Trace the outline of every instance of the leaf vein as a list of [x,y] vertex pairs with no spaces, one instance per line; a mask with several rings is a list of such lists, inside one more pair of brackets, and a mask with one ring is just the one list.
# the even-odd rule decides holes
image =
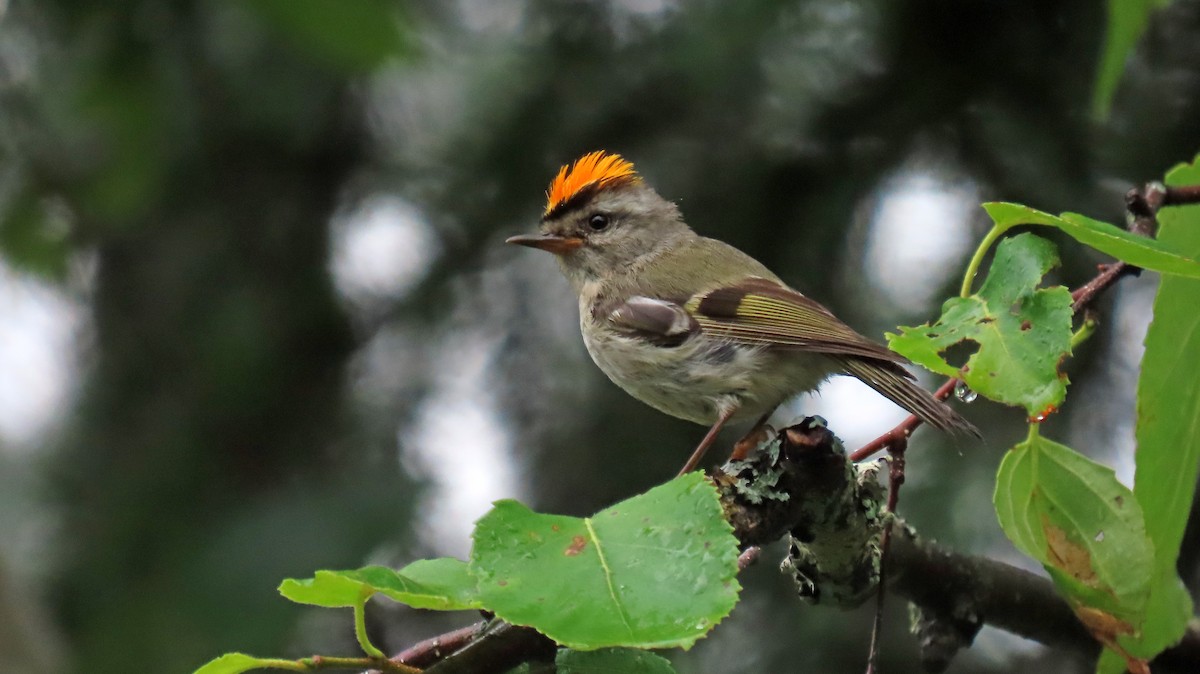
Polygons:
[[635,634],[626,609],[619,598],[613,582],[613,573],[607,562],[601,543],[593,527],[591,518],[584,518],[585,525],[596,549],[599,561],[604,572],[604,576],[610,596],[626,629],[632,638]]

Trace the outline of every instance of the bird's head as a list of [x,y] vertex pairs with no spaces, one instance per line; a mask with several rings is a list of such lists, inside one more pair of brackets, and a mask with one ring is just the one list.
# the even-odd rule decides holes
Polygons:
[[601,151],[588,154],[561,168],[547,190],[547,202],[538,234],[509,237],[506,242],[545,250],[556,255],[565,274],[577,289],[589,281],[600,280],[629,269],[641,258],[683,237],[692,235],[675,205],[661,197],[643,182],[631,163],[616,154],[609,154]]

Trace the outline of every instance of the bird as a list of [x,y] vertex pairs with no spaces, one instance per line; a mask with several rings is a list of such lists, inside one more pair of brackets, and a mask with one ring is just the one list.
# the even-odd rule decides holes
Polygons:
[[797,394],[814,391],[832,375],[851,375],[939,430],[979,435],[973,424],[915,383],[903,357],[855,331],[819,303],[792,288],[761,263],[727,243],[699,235],[686,224],[677,205],[659,195],[620,154],[595,150],[562,167],[550,183],[538,233],[508,237],[507,243],[551,252],[578,298],[580,329],[588,354],[610,380],[638,400],[666,414],[710,427],[679,473],[695,470],[725,424],[756,420],[750,432],[736,444],[731,459],[745,459],[775,408]]

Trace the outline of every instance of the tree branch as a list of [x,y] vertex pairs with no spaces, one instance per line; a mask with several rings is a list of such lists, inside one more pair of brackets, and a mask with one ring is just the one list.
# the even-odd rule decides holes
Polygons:
[[[1100,648],[1049,579],[989,558],[960,554],[919,538],[913,529],[898,519],[892,528],[891,550],[887,561],[889,589],[912,602],[927,619],[941,624],[940,630],[956,634],[957,647],[933,654],[923,653],[926,663],[934,671],[948,663],[956,648],[969,645],[978,629],[985,623],[1056,648],[1071,650],[1088,657],[1096,657]],[[825,544],[820,540],[830,524],[845,523],[864,515],[877,537],[886,527],[887,519],[870,516],[879,510],[880,491],[874,480],[874,465],[858,467],[856,480],[837,479],[851,464],[832,435],[812,441],[818,429],[811,426],[812,419],[781,434],[781,441],[791,443],[801,431],[808,439],[805,492],[788,491],[796,501],[814,500],[838,505],[824,512],[827,522],[809,521],[793,525],[793,540],[799,531],[805,542],[799,544],[811,551]],[[821,591],[831,579],[876,577],[880,574],[878,560],[871,557],[875,538],[866,536],[863,550],[831,557],[823,548],[815,554],[822,564],[807,567],[803,584],[797,584],[802,598],[815,602],[832,598],[841,606],[856,606],[862,599],[855,593]],[[1181,643],[1165,652],[1154,663],[1160,667],[1200,672],[1200,626],[1192,625]],[[862,559],[858,570],[836,568],[838,560]],[[743,523],[734,530],[773,530],[779,526]],[[835,489],[839,484],[851,492],[841,495],[818,489],[821,484]],[[783,460],[793,460],[795,455],[785,448],[779,453]],[[832,455],[840,455],[845,466],[827,459]],[[835,533],[839,541],[845,541],[845,533]],[[816,455],[824,455],[826,460],[814,461]],[[859,514],[842,511],[847,506]]]
[[[877,591],[880,578],[879,539],[889,519],[883,515],[884,493],[876,478],[877,464],[854,465],[823,422],[811,417],[783,431],[747,460],[729,463],[710,476],[720,493],[726,515],[745,551],[789,534],[792,541],[785,567],[792,572],[801,600],[850,607],[859,605]],[[887,589],[915,604],[920,615],[917,628],[922,637],[923,659],[932,672],[944,667],[958,649],[969,645],[980,627],[985,623],[1044,644],[1094,658],[1100,648],[1047,578],[989,558],[957,553],[919,537],[903,520],[895,520],[888,560]],[[553,659],[555,644],[535,631],[494,620],[484,626],[474,626],[450,634],[474,634],[466,647],[439,660],[429,646],[422,649],[431,674],[500,673],[524,661]],[[1182,642],[1160,655],[1153,664],[1166,670],[1200,671],[1200,627],[1192,624]],[[452,640],[449,634],[439,638],[443,644]]]
[[[783,430],[747,460],[732,462],[713,473],[710,478],[719,490],[726,515],[742,547],[739,571],[756,562],[762,545],[787,535],[792,541],[783,569],[791,571],[801,600],[852,607],[860,604],[886,582],[887,589],[909,600],[915,606],[914,630],[921,641],[922,661],[928,671],[942,672],[958,650],[969,645],[984,623],[1049,646],[1096,658],[1101,648],[1048,579],[996,560],[954,552],[922,539],[903,520],[884,516],[876,465],[855,465],[883,449],[903,447],[922,420],[914,415],[847,456],[840,443],[817,417]],[[536,631],[494,619],[423,641],[393,658],[394,662],[428,667],[431,674],[504,672],[522,662],[553,660],[556,644]],[[1200,186],[1170,188],[1154,182],[1126,194],[1129,230],[1144,236],[1155,236],[1160,207],[1200,203]],[[1181,641],[1152,661],[1156,671],[1200,672],[1200,622],[1193,620]],[[1100,265],[1098,275],[1072,292],[1072,310],[1077,314],[1122,277],[1139,273],[1141,269],[1120,261]],[[960,380],[951,377],[934,394],[938,400],[947,400]],[[881,550],[887,557],[888,575],[882,575]],[[879,545],[884,534],[890,539],[890,546]]]
[[393,661],[420,668],[425,668],[437,662],[446,656],[459,650],[481,635],[487,623],[481,622],[424,640],[411,646],[392,658]]
[[424,671],[428,674],[500,674],[526,661],[553,661],[558,647],[553,641],[530,628],[515,626],[501,620],[494,619],[485,626],[481,635],[465,647]]

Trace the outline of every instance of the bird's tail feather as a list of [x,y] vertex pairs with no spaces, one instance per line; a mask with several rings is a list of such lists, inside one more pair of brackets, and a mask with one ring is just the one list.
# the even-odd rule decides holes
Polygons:
[[945,403],[938,400],[930,393],[913,382],[908,374],[893,363],[879,363],[866,360],[846,359],[843,363],[846,373],[856,377],[878,392],[939,430],[981,437],[979,430]]

